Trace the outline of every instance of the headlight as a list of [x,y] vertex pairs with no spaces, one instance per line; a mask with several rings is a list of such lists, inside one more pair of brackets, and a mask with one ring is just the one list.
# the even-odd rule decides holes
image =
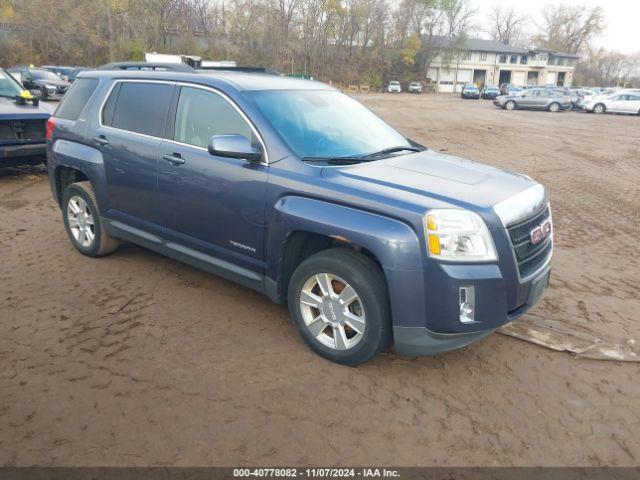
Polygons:
[[428,212],[426,219],[427,241],[430,256],[447,261],[461,261],[474,262],[495,261],[497,257],[491,236],[483,220],[476,214],[468,210],[454,209],[435,209]]

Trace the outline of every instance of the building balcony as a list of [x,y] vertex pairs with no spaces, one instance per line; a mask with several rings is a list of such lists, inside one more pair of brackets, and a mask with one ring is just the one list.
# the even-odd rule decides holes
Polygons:
[[537,68],[543,68],[547,66],[549,61],[545,60],[540,60],[530,59],[528,63],[529,68],[530,67]]

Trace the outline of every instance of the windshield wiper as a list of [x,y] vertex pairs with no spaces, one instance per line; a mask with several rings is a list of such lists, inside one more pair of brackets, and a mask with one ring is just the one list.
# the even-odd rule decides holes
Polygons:
[[385,148],[385,149],[358,157],[358,158],[363,159],[367,159],[381,156],[386,155],[392,153],[404,151],[418,152],[424,150],[418,147],[410,146],[395,146],[393,147]]
[[425,149],[412,146],[394,146],[372,153],[361,155],[348,155],[336,157],[304,157],[303,160],[310,163],[326,163],[332,165],[350,165],[362,162],[368,162],[385,155],[392,153],[403,151],[419,152]]
[[358,163],[362,160],[357,156],[345,156],[341,157],[303,157],[302,160],[309,163],[325,163],[331,165],[349,165]]

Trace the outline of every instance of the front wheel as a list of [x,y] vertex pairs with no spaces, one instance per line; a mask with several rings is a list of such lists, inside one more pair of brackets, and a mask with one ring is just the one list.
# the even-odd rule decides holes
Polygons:
[[68,237],[79,252],[91,257],[101,256],[113,252],[118,247],[119,241],[105,232],[102,225],[96,198],[90,183],[85,181],[71,184],[64,191],[62,203],[63,218]]
[[386,347],[391,339],[391,322],[386,282],[382,271],[372,260],[360,253],[342,248],[333,248],[318,253],[304,260],[296,269],[289,284],[288,293],[288,306],[294,324],[303,341],[317,354],[336,363],[353,366],[366,362]]
[[48,99],[47,95],[47,91],[45,87],[42,87],[41,90],[41,98],[44,102],[45,101]]
[[560,106],[558,103],[554,102],[549,105],[548,110],[551,112],[557,112],[560,110]]
[[514,110],[516,106],[515,102],[513,101],[509,101],[505,104],[505,108],[508,110]]
[[604,104],[600,103],[598,104],[596,104],[593,109],[593,112],[597,114],[601,114],[605,112],[606,110],[606,108]]

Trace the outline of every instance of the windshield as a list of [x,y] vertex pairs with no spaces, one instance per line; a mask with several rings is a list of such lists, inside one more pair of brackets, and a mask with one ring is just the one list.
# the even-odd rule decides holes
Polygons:
[[33,79],[40,80],[59,81],[60,77],[51,71],[45,70],[31,69],[33,70],[29,70],[29,73]]
[[10,97],[12,98],[21,93],[23,89],[18,83],[11,75],[4,71],[0,70],[0,96],[5,97]]
[[361,104],[341,92],[323,90],[297,91],[258,91],[250,93],[258,108],[291,149],[301,158],[308,157],[334,158],[344,156],[365,155],[392,147],[412,147],[407,139]]

